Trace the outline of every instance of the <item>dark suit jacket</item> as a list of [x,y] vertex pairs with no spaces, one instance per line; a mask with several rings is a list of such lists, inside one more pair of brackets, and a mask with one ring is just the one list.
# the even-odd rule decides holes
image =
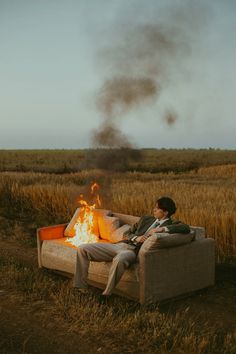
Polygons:
[[[137,223],[134,224],[129,230],[125,232],[123,236],[124,240],[120,241],[126,243],[133,244],[131,240],[134,236],[140,236],[144,234],[156,219],[154,216],[142,216]],[[168,228],[168,233],[172,234],[175,233],[184,233],[186,234],[190,232],[190,229],[188,225],[184,224],[181,221],[169,219],[164,222],[160,227],[164,226]],[[138,243],[135,250],[137,253],[140,247],[141,247],[142,243]]]

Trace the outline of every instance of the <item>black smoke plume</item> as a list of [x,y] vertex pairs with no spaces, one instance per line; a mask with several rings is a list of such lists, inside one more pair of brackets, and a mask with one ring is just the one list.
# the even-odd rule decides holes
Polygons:
[[[101,150],[94,162],[94,167],[109,169],[122,170],[128,166],[130,162],[141,158],[127,134],[122,129],[122,121],[128,112],[144,105],[156,103],[161,93],[171,85],[176,73],[185,72],[184,60],[191,52],[191,44],[195,33],[200,28],[201,22],[195,15],[200,14],[203,10],[200,5],[194,6],[186,3],[183,7],[181,4],[174,6],[161,17],[157,11],[158,24],[153,22],[142,24],[136,20],[130,21],[128,26],[114,29],[115,36],[110,40],[111,45],[98,53],[97,61],[103,66],[104,80],[97,94],[96,105],[98,112],[102,117],[101,125],[92,132],[92,146]],[[168,126],[172,126],[177,122],[178,114],[168,107],[163,117]],[[144,117],[145,122],[144,129],[151,129],[146,123],[148,117]]]

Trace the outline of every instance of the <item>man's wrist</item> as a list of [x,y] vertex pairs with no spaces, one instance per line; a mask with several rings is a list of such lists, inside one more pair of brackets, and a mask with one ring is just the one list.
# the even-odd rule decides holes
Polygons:
[[139,236],[135,236],[131,238],[131,241],[134,242],[137,238]]
[[160,226],[158,227],[156,232],[158,233],[162,233],[167,232],[168,233],[169,232],[168,228],[163,226],[164,227]]

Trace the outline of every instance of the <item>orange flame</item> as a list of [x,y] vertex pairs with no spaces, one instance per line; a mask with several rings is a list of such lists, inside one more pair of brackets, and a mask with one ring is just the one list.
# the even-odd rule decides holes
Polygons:
[[[101,206],[101,201],[99,196],[97,193],[95,204],[91,205],[89,205],[86,201],[82,199],[84,195],[80,195],[81,200],[80,198],[79,202],[81,206],[80,213],[79,211],[79,216],[74,226],[75,232],[75,236],[72,238],[67,238],[67,240],[66,241],[78,247],[80,244],[87,243],[93,243],[98,241],[98,236],[93,233],[94,219],[94,210],[96,206],[96,205]],[[92,184],[91,189],[91,194],[93,195],[95,190],[99,190],[99,186],[96,182]]]
[[101,187],[95,182],[94,182],[91,187],[91,194],[94,194],[94,190],[97,189],[97,190]]

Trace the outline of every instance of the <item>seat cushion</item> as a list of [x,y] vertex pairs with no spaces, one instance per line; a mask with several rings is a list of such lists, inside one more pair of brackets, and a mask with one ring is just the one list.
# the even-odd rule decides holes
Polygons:
[[[68,243],[66,238],[61,238],[59,239],[49,240],[43,241],[41,251],[41,262],[43,267],[64,272],[71,274],[75,273],[76,258],[77,250],[79,253],[79,248]],[[126,270],[116,288],[116,292],[127,296],[138,301],[139,297],[139,263],[134,263]],[[111,262],[90,262],[89,270],[88,275],[88,281],[93,285],[103,288],[105,288],[107,281],[111,264]]]

